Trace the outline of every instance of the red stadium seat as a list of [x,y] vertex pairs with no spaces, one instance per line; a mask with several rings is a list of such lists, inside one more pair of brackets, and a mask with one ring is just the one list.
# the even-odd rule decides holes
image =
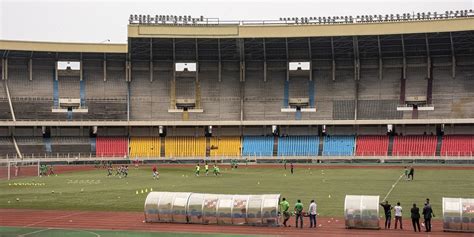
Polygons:
[[128,147],[128,141],[126,137],[97,137],[96,144],[96,156],[99,157],[122,157],[127,155]]
[[357,137],[356,148],[356,156],[387,156],[388,151],[389,137],[387,136],[359,136]]
[[414,135],[409,136],[398,136],[394,137],[393,147],[392,154],[394,156],[435,156],[436,152],[437,140],[437,136]]
[[444,136],[443,137],[443,141],[441,149],[441,156],[470,156],[474,155],[474,136],[472,135],[446,135]]

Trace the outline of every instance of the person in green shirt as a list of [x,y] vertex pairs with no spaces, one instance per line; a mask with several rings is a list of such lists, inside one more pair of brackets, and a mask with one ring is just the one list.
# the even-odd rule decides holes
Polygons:
[[282,198],[282,202],[281,200],[280,205],[282,212],[284,220],[283,223],[284,226],[287,227],[287,224],[286,224],[290,217],[289,207],[290,207],[289,203],[290,202],[286,201],[286,198]]
[[205,175],[208,176],[209,167],[206,161],[205,166]]
[[200,171],[200,167],[199,163],[198,163],[195,168],[195,175],[198,176],[199,176]]
[[298,228],[298,221],[300,220],[301,225],[300,226],[302,229],[303,227],[303,203],[302,205],[301,200],[298,199],[294,209],[296,217],[296,228]]
[[407,167],[405,166],[404,172],[405,178],[405,180],[408,180],[409,175],[409,171]]
[[213,171],[214,175],[217,175],[215,176],[220,175],[220,171],[219,167],[215,164],[214,163]]

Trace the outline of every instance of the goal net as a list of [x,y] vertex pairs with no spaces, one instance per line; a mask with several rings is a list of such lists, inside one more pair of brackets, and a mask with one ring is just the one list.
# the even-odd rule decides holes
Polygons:
[[23,160],[17,159],[19,160],[0,160],[0,179],[6,179],[10,180],[12,179],[28,177],[35,176],[40,176],[40,160]]

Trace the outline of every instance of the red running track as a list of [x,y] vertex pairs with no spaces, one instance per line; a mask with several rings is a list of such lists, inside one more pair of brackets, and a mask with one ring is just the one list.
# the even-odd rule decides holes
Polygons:
[[[322,226],[315,229],[311,229],[307,228],[308,221],[305,218],[305,228],[299,229],[292,227],[268,227],[234,226],[201,225],[191,224],[151,223],[143,223],[144,218],[143,213],[131,212],[104,212],[82,211],[62,211],[40,210],[0,209],[0,226],[21,227],[44,228],[84,229],[95,230],[121,230],[134,231],[157,232],[221,233],[232,234],[272,235],[287,236],[386,236],[473,236],[473,233],[449,233],[441,231],[442,223],[439,221],[433,221],[433,232],[428,234],[424,232],[420,233],[414,233],[408,220],[404,220],[405,230],[365,230],[345,229],[343,220],[340,218],[318,218],[318,225],[322,223]],[[291,219],[289,223],[294,223]]]

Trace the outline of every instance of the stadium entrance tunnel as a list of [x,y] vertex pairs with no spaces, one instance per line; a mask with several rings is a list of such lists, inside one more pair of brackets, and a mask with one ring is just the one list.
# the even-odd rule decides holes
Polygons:
[[147,197],[144,205],[145,211],[145,222],[150,223],[160,222],[175,223],[209,224],[226,225],[276,226],[280,225],[278,219],[280,194],[246,195],[235,195],[181,192],[150,192]]

